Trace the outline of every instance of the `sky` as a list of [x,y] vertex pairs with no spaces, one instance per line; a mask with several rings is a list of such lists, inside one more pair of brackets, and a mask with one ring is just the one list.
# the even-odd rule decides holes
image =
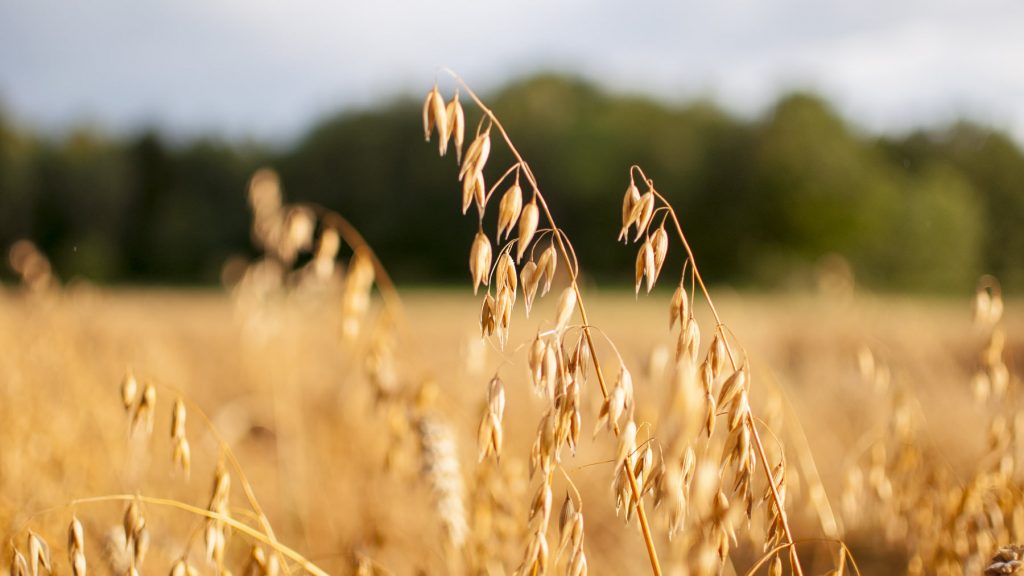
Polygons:
[[965,116],[1006,129],[1024,143],[1024,1],[865,0],[853,1],[789,0],[639,1],[579,0],[326,1],[302,0],[0,0],[0,108],[29,127],[58,132],[83,122],[119,133],[153,125],[181,135],[215,134],[285,141],[295,138],[324,115],[346,108],[368,106],[406,94],[424,95],[442,66],[452,67],[475,88],[487,90],[538,70],[573,72],[614,91],[649,94],[674,103],[697,97],[713,97],[732,111],[749,116],[764,112],[783,91],[809,88],[829,98],[841,112],[869,131],[897,132]]

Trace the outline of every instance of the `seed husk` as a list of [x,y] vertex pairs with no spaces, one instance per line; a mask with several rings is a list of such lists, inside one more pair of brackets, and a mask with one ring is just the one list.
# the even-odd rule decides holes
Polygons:
[[497,236],[500,240],[503,236],[506,238],[510,235],[520,217],[523,207],[522,190],[517,181],[503,195],[499,205],[498,226]]
[[517,261],[521,261],[528,248],[537,229],[539,218],[539,209],[535,198],[523,208],[519,220],[519,229]]
[[481,231],[476,234],[471,250],[470,259],[470,271],[474,286],[474,294],[476,294],[480,285],[488,285],[492,256],[491,244],[487,236]]
[[562,332],[571,318],[576,306],[577,300],[575,289],[571,286],[564,289],[560,298],[558,308],[556,326],[557,331]]

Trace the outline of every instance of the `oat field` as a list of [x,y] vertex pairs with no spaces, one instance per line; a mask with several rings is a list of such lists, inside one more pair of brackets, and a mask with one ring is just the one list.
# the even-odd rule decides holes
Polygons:
[[[363,563],[391,573],[448,572],[442,517],[413,434],[377,401],[365,370],[367,342],[343,343],[339,308],[332,298],[297,296],[276,303],[255,326],[228,295],[219,292],[101,291],[79,285],[59,294],[30,294],[8,288],[0,301],[3,442],[0,511],[6,536],[24,552],[28,529],[46,537],[59,572],[66,572],[64,533],[73,514],[83,523],[90,569],[109,574],[124,569],[123,502],[69,503],[92,495],[122,494],[172,498],[205,507],[223,450],[230,446],[280,541],[298,550],[329,573],[350,573]],[[970,386],[979,340],[968,301],[918,301],[862,296],[840,300],[820,295],[789,296],[727,295],[718,304],[746,345],[760,377],[751,392],[752,402],[785,440],[790,462],[790,511],[796,532],[804,539],[824,538],[826,528],[809,492],[819,476],[833,516],[866,573],[900,573],[907,558],[908,534],[884,532],[896,511],[849,492],[850,470],[864,467],[867,482],[873,450],[893,424],[893,398],[902,396],[918,434],[915,447],[929,454],[919,474],[944,473],[963,481],[986,467],[995,415],[1002,413],[1000,403],[976,404]],[[409,290],[403,299],[409,328],[399,344],[402,378],[428,414],[449,428],[467,535],[466,559],[487,556],[491,573],[510,572],[519,560],[531,497],[528,470],[529,447],[543,403],[531,393],[522,351],[508,356],[479,345],[478,311],[468,289],[436,291]],[[638,419],[657,431],[669,389],[667,360],[675,344],[665,318],[667,293],[635,300],[631,294],[596,292],[593,313],[634,371]],[[561,464],[587,502],[587,552],[594,573],[633,573],[645,568],[645,553],[636,529],[616,518],[609,479],[614,447],[591,437],[589,425],[577,455]],[[146,571],[164,572],[191,547],[190,561],[206,573],[201,518],[173,509],[144,505],[150,539]],[[488,383],[497,367],[507,389],[506,444],[500,463],[477,463],[477,426]],[[129,365],[139,382],[157,386],[154,434],[130,436],[130,417],[121,405],[120,384]],[[170,432],[172,404],[180,396],[191,406],[186,428],[193,449],[190,476],[174,472]],[[885,389],[863,380],[857,353],[868,345],[887,366],[892,378]],[[829,570],[835,547],[808,542],[804,562],[813,574]],[[240,572],[254,541],[238,532],[229,539],[226,563]],[[741,572],[761,550],[743,540],[731,560]],[[1024,324],[1018,305],[1006,311],[1006,333],[1019,334]],[[599,407],[594,399],[584,406],[584,422],[591,425]],[[246,498],[236,486],[231,509],[246,509]],[[1019,362],[1024,350],[1017,344],[1007,349],[1006,359]],[[535,328],[526,324],[512,338],[527,338]],[[662,537],[656,543],[666,556],[673,545]],[[559,501],[567,490],[564,477],[557,479]]]
[[[82,281],[59,282],[45,257],[26,241],[12,246],[8,258],[21,283],[0,291],[0,519],[9,573],[321,574],[1012,574],[1020,569],[1024,538],[1024,421],[1018,411],[1024,307],[1001,294],[997,278],[985,277],[958,298],[874,296],[840,273],[799,294],[740,293],[702,277],[680,217],[639,165],[626,169],[621,230],[607,230],[636,255],[636,266],[610,287],[591,281],[532,172],[495,115],[455,76],[458,91],[446,97],[434,86],[423,105],[424,134],[441,155],[456,155],[463,213],[480,221],[479,232],[466,240],[467,285],[442,289],[395,286],[367,240],[341,215],[321,206],[288,203],[272,170],[256,172],[248,189],[257,259],[225,262],[222,290],[101,289]],[[491,146],[506,148],[512,165],[489,167]]]

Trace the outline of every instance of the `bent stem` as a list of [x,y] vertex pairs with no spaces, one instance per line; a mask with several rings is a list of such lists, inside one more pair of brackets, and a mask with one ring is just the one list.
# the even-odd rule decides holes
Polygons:
[[69,502],[67,507],[73,507],[86,504],[105,503],[120,501],[128,502],[135,501],[157,506],[177,509],[198,516],[222,522],[230,526],[236,530],[270,547],[298,564],[306,571],[316,576],[328,576],[326,572],[294,550],[246,524],[240,522],[229,516],[194,506],[177,500],[130,494],[116,494],[76,499]]
[[375,283],[378,287],[386,309],[394,320],[400,323],[404,322],[404,311],[398,292],[386,269],[374,251],[354,226],[346,219],[336,212],[314,204],[313,208],[321,217],[326,224],[338,231],[343,240],[348,243],[354,253],[360,253],[369,258],[373,266],[375,275]]
[[[683,231],[677,215],[669,202],[653,187],[653,183],[639,166],[634,165],[630,171],[637,170],[654,195],[666,208],[679,238],[692,265],[693,276],[703,295],[715,320],[715,331],[721,334],[731,365],[734,370],[739,368],[736,358],[726,334],[725,327],[715,306],[697,265],[692,249]],[[746,416],[746,425],[750,431],[775,505],[779,512],[781,524],[789,547],[794,571],[797,576],[803,575],[790,527],[786,510],[767,460],[763,442],[753,419],[752,412],[748,410]]]
[[[500,121],[491,109],[487,107],[465,81],[451,69],[443,69],[460,85],[491,122],[493,128],[497,129],[531,186],[545,217],[554,233],[556,243],[570,275],[570,283],[575,293],[583,331],[603,397],[608,398],[607,386],[590,329],[590,323],[578,283],[578,270],[574,266],[575,254],[567,240],[563,231],[557,226],[546,201],[540,190],[532,170],[514,145]],[[644,509],[640,491],[627,459],[621,463],[625,470],[633,497],[638,518],[653,573],[658,576],[662,573],[647,516]],[[616,436],[621,433],[617,425],[613,423],[613,430]]]

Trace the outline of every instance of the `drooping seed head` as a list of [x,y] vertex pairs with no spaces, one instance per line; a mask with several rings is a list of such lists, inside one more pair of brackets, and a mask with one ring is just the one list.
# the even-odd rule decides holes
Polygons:
[[559,518],[559,530],[560,540],[565,540],[567,527],[571,528],[576,515],[576,506],[567,492],[561,508]]
[[654,198],[652,192],[647,192],[640,197],[633,209],[633,215],[630,217],[635,221],[636,227],[636,231],[634,241],[638,241],[641,236],[646,232],[653,216],[654,206]]
[[485,206],[487,199],[487,191],[482,169],[475,171],[473,179],[473,199],[478,209],[478,213],[482,216],[485,210]]
[[145,520],[142,515],[140,507],[136,500],[132,500],[127,507],[123,519],[122,526],[124,531],[126,548],[130,548],[135,534],[145,525]]
[[121,398],[125,409],[130,411],[135,402],[138,386],[137,381],[131,368],[129,366],[126,371],[120,387]]
[[497,238],[501,239],[503,235],[507,238],[515,227],[520,217],[523,207],[522,190],[517,181],[503,195],[499,205],[498,224]]
[[629,227],[635,222],[634,209],[640,198],[640,194],[634,182],[631,180],[623,198],[622,217],[622,227],[618,239],[621,240],[628,240]]
[[561,333],[568,323],[574,313],[577,302],[577,296],[573,287],[569,286],[563,290],[557,310],[556,330]]
[[462,179],[462,202],[461,207],[463,216],[467,213],[469,208],[473,204],[475,196],[476,179],[475,177],[477,172],[473,171],[466,178]]
[[482,171],[489,156],[491,146],[489,132],[489,128],[476,137],[467,150],[465,160],[460,168],[459,179],[463,179],[472,172]]
[[668,235],[663,224],[654,233],[650,241],[652,245],[654,258],[654,275],[655,279],[659,276],[667,256],[668,246],[669,246]]
[[631,455],[636,451],[636,440],[637,428],[634,420],[629,420],[623,428],[619,438],[619,444],[617,453],[616,462],[620,464],[625,461],[628,465],[632,463]]
[[650,293],[655,283],[657,276],[656,256],[651,238],[647,238],[644,243],[641,250],[643,255],[644,263],[644,275],[646,279],[646,287],[647,293]]
[[550,484],[544,482],[539,485],[533,500],[529,516],[532,525],[539,529],[546,529],[551,516],[552,506],[552,494]]
[[480,284],[488,285],[492,256],[491,244],[487,236],[481,231],[476,234],[471,250],[470,259],[470,269],[471,275],[474,285],[474,294],[477,293]]
[[543,275],[544,283],[541,295],[545,295],[549,292],[556,273],[558,257],[553,243],[542,253],[538,263],[538,267]]
[[499,290],[505,289],[509,291],[514,302],[518,286],[518,282],[516,272],[515,265],[512,258],[507,251],[503,251],[498,258],[498,262],[496,268],[496,285]]
[[428,93],[424,100],[422,112],[423,127],[426,142],[429,142],[433,131],[435,122],[433,112],[433,97],[437,88],[436,84]]
[[9,570],[10,576],[29,576],[29,571],[28,564],[24,557],[18,549],[12,546],[12,553]]
[[483,415],[478,431],[478,462],[482,462],[491,455],[499,456],[501,452],[503,441],[503,430],[500,422],[493,412],[487,410]]
[[132,430],[136,430],[140,422],[145,424],[147,434],[152,433],[155,413],[155,406],[157,395],[156,389],[154,383],[148,382],[145,387],[141,399],[135,407],[132,419]]
[[646,241],[643,246],[638,250],[635,265],[635,295],[638,296],[646,271],[647,260],[645,252],[645,248],[649,247],[649,245]]
[[495,302],[489,291],[485,296],[482,306],[480,315],[481,337],[484,338],[494,333],[496,327]]
[[69,550],[78,549],[84,550],[84,531],[82,525],[77,516],[73,516],[68,529],[68,546]]
[[445,154],[447,146],[447,139],[449,131],[445,106],[443,98],[440,93],[436,83],[426,96],[423,107],[423,120],[425,139],[429,143],[432,132],[436,129],[439,139],[439,151],[442,156]]
[[724,368],[728,357],[725,341],[720,330],[716,332],[708,352],[708,358],[711,364],[712,374],[715,379],[719,376]]
[[184,402],[180,397],[175,400],[172,410],[171,439],[185,438],[185,426],[187,415],[186,407]]
[[447,121],[447,130],[445,134],[445,143],[454,136],[454,144],[456,148],[457,162],[461,163],[462,149],[464,140],[465,128],[465,121],[463,108],[459,100],[459,94],[457,90],[452,99],[447,105],[445,109],[445,114]]
[[735,371],[727,378],[723,384],[718,397],[717,404],[723,407],[734,399],[742,392],[746,390],[747,376],[745,366],[740,369]]
[[538,332],[530,347],[528,357],[528,365],[532,382],[534,386],[538,386],[543,376],[543,367],[546,345]]
[[517,255],[517,262],[521,261],[529,246],[537,229],[539,220],[539,210],[535,197],[530,203],[526,204],[523,208],[519,219],[518,236],[517,244],[518,248]]
[[52,574],[52,565],[49,546],[39,535],[30,530],[28,537],[28,546],[29,562],[32,576],[38,576],[39,572],[39,567],[42,566],[48,574]]
[[225,513],[228,509],[228,504],[230,492],[231,476],[227,469],[223,464],[219,464],[215,472],[213,487],[210,502],[208,509],[214,512]]
[[447,150],[449,133],[448,121],[445,104],[443,98],[435,85],[431,95],[431,112],[438,135],[439,143],[439,155],[444,156]]
[[174,445],[172,451],[172,460],[175,466],[179,468],[187,479],[190,475],[191,463],[191,455],[190,444],[186,437],[182,437],[174,441]]
[[682,282],[680,284],[675,291],[670,302],[669,312],[670,318],[670,331],[678,321],[682,327],[683,326],[689,313],[689,303],[686,290]]
[[503,382],[499,377],[495,376],[489,383],[488,390],[488,405],[490,412],[496,416],[499,422],[502,420],[505,406],[505,390]]
[[541,280],[541,276],[536,263],[531,260],[524,265],[520,273],[523,286],[525,307],[527,318],[529,316],[537,290]]
[[150,536],[149,531],[144,523],[133,536],[132,541],[132,551],[133,565],[140,568],[143,564],[150,546]]

